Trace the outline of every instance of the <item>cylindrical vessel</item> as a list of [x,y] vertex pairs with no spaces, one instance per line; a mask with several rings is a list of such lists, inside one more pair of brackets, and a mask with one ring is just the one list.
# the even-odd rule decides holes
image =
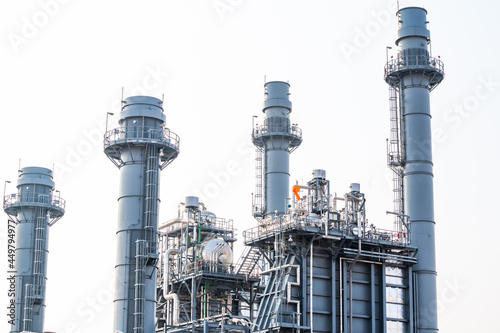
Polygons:
[[162,101],[153,97],[135,96],[124,99],[119,123],[121,127],[105,134],[105,153],[120,169],[120,184],[118,202],[118,219],[114,314],[114,331],[139,333],[154,332],[155,327],[156,293],[157,238],[159,191],[159,177],[161,162],[166,163],[176,158],[178,151],[178,137],[163,127],[165,119],[162,107]]
[[413,269],[415,281],[414,298],[416,302],[416,312],[417,333],[438,332],[437,313],[436,272],[435,249],[435,230],[433,195],[433,175],[430,102],[429,97],[431,90],[442,81],[444,75],[442,63],[439,59],[432,59],[429,54],[430,33],[427,27],[426,10],[418,7],[407,7],[398,11],[399,24],[398,37],[396,41],[398,48],[398,58],[394,61],[389,62],[386,68],[386,81],[399,92],[400,100],[401,136],[403,159],[403,183],[404,213],[410,217],[411,225],[411,239],[412,245],[418,248],[417,256],[418,262]]
[[290,123],[290,115],[292,107],[289,97],[289,83],[278,81],[272,81],[265,84],[266,95],[263,111],[265,114],[264,125],[255,128],[252,136],[254,144],[258,147],[263,150],[264,154],[263,177],[264,175],[264,217],[285,214],[287,205],[286,198],[290,196],[289,189],[289,154],[302,143],[301,131],[297,126]]
[[50,223],[64,215],[64,203],[63,199],[53,200],[54,183],[51,170],[39,167],[25,167],[20,170],[19,177],[17,184],[18,193],[7,196],[4,200],[4,210],[17,224],[16,234],[15,279],[15,316],[14,323],[11,328],[11,333],[16,333],[25,331],[44,332],[45,298],[45,290],[47,275],[48,240]]

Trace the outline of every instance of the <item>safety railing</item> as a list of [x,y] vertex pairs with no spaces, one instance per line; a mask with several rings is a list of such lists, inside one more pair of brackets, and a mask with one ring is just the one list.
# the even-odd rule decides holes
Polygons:
[[14,194],[7,195],[4,197],[3,206],[4,209],[10,206],[17,205],[28,205],[32,204],[37,205],[49,205],[64,211],[66,202],[59,196],[55,197],[51,195],[42,194],[38,194],[34,193],[23,193],[22,195],[18,193]]
[[117,143],[124,142],[130,140],[152,140],[166,143],[167,145],[172,146],[179,149],[180,139],[178,135],[171,131],[167,128],[153,128],[146,126],[129,126],[127,127],[122,127],[110,130],[105,133],[104,140],[104,145],[107,146]]
[[[266,221],[261,225],[243,231],[244,243],[248,243],[265,238],[277,232],[285,232],[291,230],[306,230],[306,228],[316,228],[318,232],[324,232],[324,222],[320,219],[300,219],[292,218],[285,220],[279,219]],[[410,230],[398,231],[381,229],[373,227],[368,227],[364,230],[358,231],[356,225],[348,224],[343,221],[338,222],[330,222],[329,230],[335,231],[342,236],[359,236],[363,239],[368,240],[389,242],[395,244],[410,245]]]
[[424,68],[433,69],[440,73],[444,75],[444,63],[438,58],[429,57],[424,55],[411,55],[409,56],[399,57],[391,60],[385,65],[384,70],[386,77],[395,72],[403,70],[412,69],[417,69]]
[[[217,230],[232,232],[236,229],[233,228],[233,220],[231,219],[226,220],[225,218],[216,218],[211,220],[207,219],[200,222],[197,227],[205,228],[209,228]],[[162,228],[162,233],[168,234],[172,232],[182,228],[186,228],[187,223],[186,219],[181,221],[178,221],[169,225],[168,227]],[[194,228],[194,225],[191,221],[190,228]]]
[[302,136],[302,130],[298,126],[294,125],[287,125],[277,123],[279,124],[263,125],[254,127],[252,135],[253,138],[258,137],[263,135],[276,134],[287,134],[301,138]]
[[285,324],[299,325],[300,321],[300,318],[301,314],[297,312],[282,312],[284,311],[276,312],[274,311],[270,313],[271,318],[271,322],[278,325]]

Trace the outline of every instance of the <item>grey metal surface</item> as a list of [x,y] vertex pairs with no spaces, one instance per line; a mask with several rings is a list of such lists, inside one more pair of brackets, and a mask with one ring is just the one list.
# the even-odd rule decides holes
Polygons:
[[65,211],[65,201],[58,195],[54,195],[54,184],[51,170],[39,167],[25,167],[20,170],[17,186],[18,193],[5,196],[3,206],[5,211],[13,221],[17,222],[16,239],[16,252],[15,261],[16,265],[15,284],[15,320],[11,328],[11,333],[16,333],[24,331],[44,332],[45,298],[45,289],[47,277],[48,238],[49,226],[53,224],[63,216]]
[[163,260],[158,273],[159,277],[158,281],[157,332],[248,332],[251,315],[249,316],[255,298],[253,292],[259,279],[251,275],[252,261],[258,259],[253,252],[234,267],[232,244],[236,240],[232,220],[223,219],[206,210],[205,205],[199,201],[197,197],[186,197],[185,203],[179,205],[178,217],[160,225],[160,252]]
[[290,115],[292,107],[289,97],[289,83],[278,81],[272,81],[265,84],[266,97],[263,110],[265,114],[264,125],[254,127],[252,138],[255,145],[264,152],[263,172],[264,196],[262,215],[264,217],[274,216],[276,212],[280,215],[285,214],[287,202],[286,199],[289,195],[289,154],[302,143],[302,134],[299,128],[290,122]]
[[116,275],[114,311],[114,332],[138,333],[154,332],[155,326],[156,296],[156,269],[158,257],[157,247],[159,188],[159,172],[177,157],[179,150],[179,137],[164,127],[163,102],[157,98],[144,96],[135,96],[124,99],[123,103],[119,123],[122,127],[106,132],[104,141],[105,153],[120,170],[120,185],[118,201],[118,217]]
[[404,214],[409,215],[411,223],[411,239],[412,245],[418,248],[417,258],[418,262],[413,269],[415,281],[414,297],[416,306],[415,311],[416,315],[414,328],[416,333],[431,332],[438,332],[437,308],[435,245],[435,228],[433,200],[433,170],[431,142],[431,120],[429,96],[429,92],[442,81],[444,74],[444,66],[440,60],[429,57],[428,46],[430,42],[430,33],[427,29],[426,9],[415,7],[402,8],[398,13],[399,23],[398,38],[396,42],[398,49],[398,58],[388,63],[385,68],[386,80],[398,93],[400,102],[402,163]]
[[259,305],[253,324],[253,332],[339,332],[348,333],[369,332],[373,333],[398,332],[411,332],[409,323],[413,323],[411,266],[416,263],[414,256],[416,249],[408,244],[408,238],[395,230],[382,230],[367,224],[364,194],[360,192],[360,183],[351,183],[350,192],[341,197],[332,196],[325,170],[314,170],[310,181],[305,185],[299,185],[298,197],[294,197],[291,208],[286,214],[243,232],[246,244],[260,250],[266,261],[261,273],[263,287],[259,294]]

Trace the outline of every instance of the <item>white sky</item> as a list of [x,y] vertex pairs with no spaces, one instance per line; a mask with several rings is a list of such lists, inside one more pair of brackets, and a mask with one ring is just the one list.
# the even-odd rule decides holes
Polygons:
[[[112,300],[118,184],[118,170],[102,152],[102,126],[107,112],[118,114],[122,85],[126,95],[145,94],[164,98],[168,127],[181,136],[181,155],[161,173],[161,222],[176,216],[178,203],[187,195],[197,194],[217,216],[234,219],[238,232],[255,225],[250,213],[254,179],[253,147],[250,142],[252,115],[261,115],[264,79],[290,81],[293,107],[292,119],[304,130],[304,142],[291,157],[291,180],[308,181],[312,169],[325,168],[336,193],[346,193],[350,182],[359,182],[366,195],[369,221],[380,227],[392,228],[392,219],[384,214],[392,208],[392,185],[386,163],[385,139],[389,134],[388,88],[383,79],[386,45],[394,46],[397,24],[391,0],[330,1],[194,0],[105,1],[33,0],[0,3],[2,122],[0,180],[12,180],[7,193],[15,192],[18,164],[51,167],[56,163],[56,187],[67,201],[67,215],[51,229],[45,330],[61,333],[80,332],[108,332],[112,330]],[[447,2],[426,1],[433,54],[445,61],[446,79],[431,95],[434,136],[435,194],[441,332],[500,332],[497,321],[500,312],[497,259],[500,255],[497,237],[500,231],[498,215],[494,211],[498,198],[500,76],[498,36],[500,4],[487,0]],[[0,271],[6,271],[6,224],[0,228]],[[3,312],[7,303],[7,286],[5,278],[0,279]],[[223,176],[235,164],[237,169],[226,180]],[[110,117],[110,127],[116,127],[118,116]],[[216,5],[226,5],[224,13],[216,11]],[[0,326],[9,329],[4,314]],[[350,46],[353,55],[341,51]]]

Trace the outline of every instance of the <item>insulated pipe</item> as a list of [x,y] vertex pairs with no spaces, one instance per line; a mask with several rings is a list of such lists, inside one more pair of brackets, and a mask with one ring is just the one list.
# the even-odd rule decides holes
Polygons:
[[180,309],[180,300],[178,295],[173,293],[171,293],[165,296],[164,294],[164,296],[166,301],[173,300],[173,325],[177,326],[179,325]]
[[169,294],[169,278],[170,274],[169,273],[169,269],[170,255],[174,254],[178,254],[184,252],[184,247],[183,247],[179,249],[170,249],[165,252],[164,257],[164,261],[163,259],[164,265],[163,269],[164,271],[164,277],[163,296],[166,298]]
[[386,82],[399,92],[400,99],[401,137],[403,156],[403,182],[404,214],[409,215],[411,219],[411,244],[419,249],[416,255],[418,261],[413,270],[416,275],[416,319],[417,324],[416,333],[438,333],[435,247],[435,231],[433,189],[433,164],[432,160],[431,137],[430,91],[438,85],[444,77],[444,67],[440,59],[432,59],[429,54],[428,47],[430,43],[430,33],[427,27],[426,9],[409,6],[398,11],[398,20],[399,24],[398,37],[396,41],[399,51],[397,62],[392,61],[386,65]]

